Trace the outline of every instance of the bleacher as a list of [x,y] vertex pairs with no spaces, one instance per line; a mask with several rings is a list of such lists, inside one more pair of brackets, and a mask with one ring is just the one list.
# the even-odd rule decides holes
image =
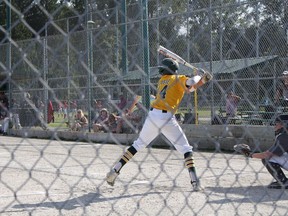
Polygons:
[[270,107],[261,105],[263,106],[259,106],[259,110],[253,110],[242,107],[238,108],[236,117],[227,117],[226,115],[226,111],[220,108],[217,112],[212,121],[212,124],[238,124],[259,125],[271,125],[276,117],[277,116],[286,112],[288,112],[288,107],[278,107],[274,112]]

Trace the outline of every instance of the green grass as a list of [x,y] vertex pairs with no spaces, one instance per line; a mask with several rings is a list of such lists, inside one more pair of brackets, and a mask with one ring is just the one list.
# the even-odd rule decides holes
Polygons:
[[[69,121],[68,120],[67,118],[65,119],[64,120],[63,116],[58,116],[58,114],[56,111],[54,114],[55,122],[53,123],[49,123],[48,126],[54,128],[68,128],[65,122]],[[198,117],[201,118],[209,118],[211,115],[211,110],[209,109],[198,109]],[[188,112],[184,110],[186,109],[180,109],[179,112],[180,113],[184,116],[185,111],[186,112]],[[70,119],[72,119],[72,115],[70,112]],[[201,123],[203,122],[198,122]]]
[[63,116],[59,116],[58,118],[58,113],[56,113],[58,112],[54,113],[54,123],[52,123],[52,122],[48,124],[48,126],[53,128],[62,127],[68,128],[65,122],[69,121],[68,120],[67,118],[65,119],[64,120]]
[[198,110],[199,116],[200,117],[211,117],[211,110]]

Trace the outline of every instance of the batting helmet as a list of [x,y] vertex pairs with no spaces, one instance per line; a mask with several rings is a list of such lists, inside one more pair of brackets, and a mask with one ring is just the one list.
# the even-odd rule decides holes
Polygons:
[[170,58],[166,58],[162,60],[162,65],[158,67],[159,69],[159,73],[162,75],[170,75],[177,74],[177,72],[179,68],[179,66],[177,62]]

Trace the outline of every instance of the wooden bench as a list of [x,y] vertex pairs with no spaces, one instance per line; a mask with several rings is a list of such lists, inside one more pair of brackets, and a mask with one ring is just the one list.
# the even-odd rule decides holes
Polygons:
[[242,124],[242,122],[241,115],[240,117],[237,112],[237,115],[234,117],[227,117],[226,115],[226,111],[220,108],[217,112],[216,115],[218,119],[220,125],[221,124]]
[[243,122],[248,124],[255,125],[267,125],[271,124],[271,123],[277,114],[278,113],[273,112],[257,111],[244,111],[242,110],[239,114],[243,120]]
[[[196,123],[196,119],[195,114],[190,108],[182,107],[181,109],[180,107],[175,115],[176,118],[178,122],[185,124],[194,124]],[[198,116],[197,117],[198,119]]]
[[243,123],[251,125],[266,125],[271,124],[276,114],[274,113],[276,112],[255,111],[253,110],[238,109],[237,114],[235,117],[226,117],[226,111],[220,108],[218,111],[218,114],[219,118],[223,119],[224,123],[229,124],[243,124]]

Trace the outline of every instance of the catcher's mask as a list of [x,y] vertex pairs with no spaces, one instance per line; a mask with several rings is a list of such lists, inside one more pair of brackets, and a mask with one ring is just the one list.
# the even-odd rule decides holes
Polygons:
[[158,67],[159,69],[159,73],[162,75],[172,75],[177,74],[177,72],[179,68],[179,66],[177,62],[170,58],[166,58],[162,60],[162,65]]
[[286,114],[281,115],[277,116],[274,122],[274,124],[275,126],[277,122],[278,123],[282,124],[283,127],[282,128],[275,131],[275,135],[276,135],[285,131],[287,131],[288,127],[288,115]]

